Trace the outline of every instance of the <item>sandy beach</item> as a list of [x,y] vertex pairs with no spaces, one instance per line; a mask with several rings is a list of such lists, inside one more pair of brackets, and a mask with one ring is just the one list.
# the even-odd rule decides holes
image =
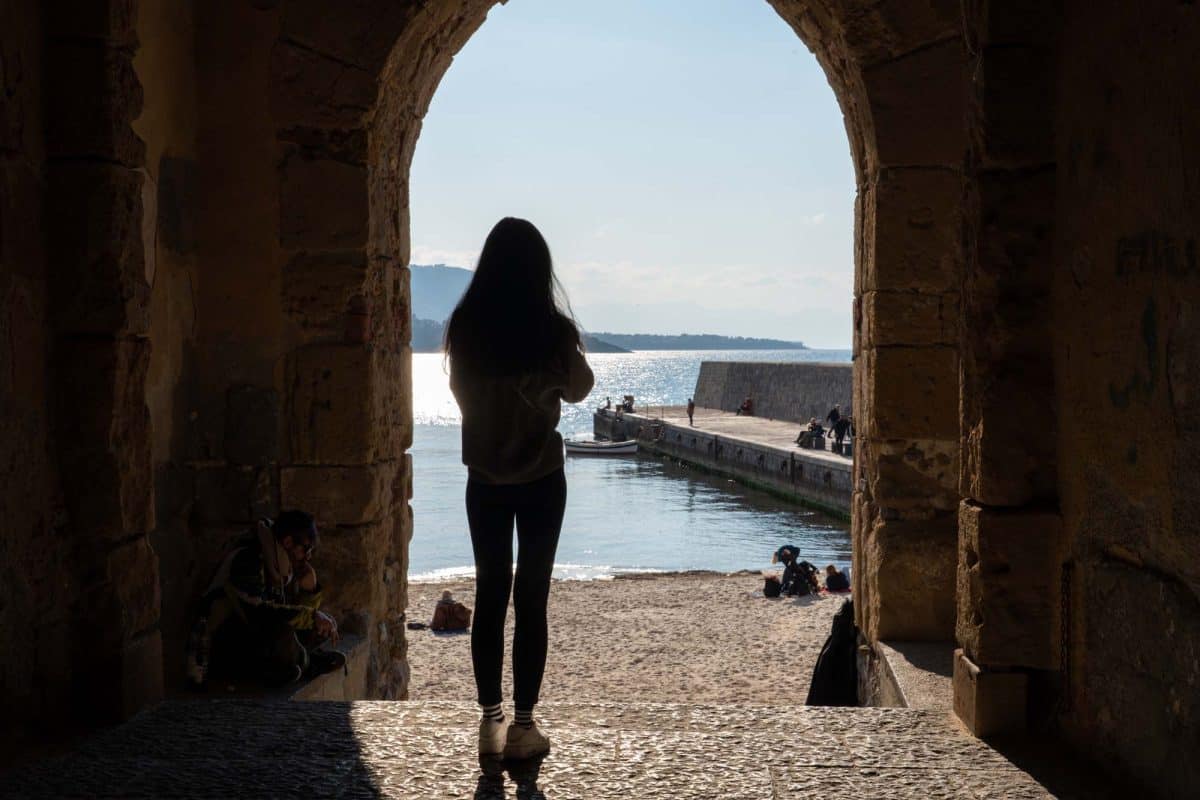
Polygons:
[[[768,599],[761,596],[762,579],[758,573],[680,573],[624,576],[605,581],[555,581],[549,602],[550,648],[541,699],[548,701],[622,701],[772,704],[782,702],[804,703],[816,658],[845,595]],[[410,698],[469,700],[474,698],[468,635],[409,630]],[[410,584],[408,621],[428,622],[441,591],[449,588],[459,600],[474,608],[474,585],[469,579],[447,582]],[[511,662],[506,648],[505,693],[511,699]],[[509,608],[507,646],[511,647],[512,612]]]

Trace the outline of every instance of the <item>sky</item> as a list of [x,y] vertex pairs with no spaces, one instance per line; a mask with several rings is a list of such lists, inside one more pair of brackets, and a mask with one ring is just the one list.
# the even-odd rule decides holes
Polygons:
[[800,340],[813,347],[850,347],[853,272],[854,173],[842,116],[825,75],[808,49],[764,0],[512,0],[496,8],[459,54],[436,91],[418,142],[411,171],[412,263],[473,267],[489,228],[504,215],[528,218],[544,233],[577,317],[586,330],[631,333],[710,333]]

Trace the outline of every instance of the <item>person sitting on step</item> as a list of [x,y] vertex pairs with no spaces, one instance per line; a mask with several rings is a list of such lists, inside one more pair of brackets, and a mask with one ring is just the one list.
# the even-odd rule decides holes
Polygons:
[[319,540],[314,518],[301,510],[283,511],[276,520],[261,519],[254,530],[241,537],[222,562],[201,602],[202,611],[188,645],[188,678],[197,688],[203,685],[209,673],[211,653],[212,672],[226,676],[258,678],[270,685],[281,685],[344,667],[346,658],[339,651],[319,649],[326,640],[335,645],[340,637],[335,619],[319,609],[323,593],[310,559]]

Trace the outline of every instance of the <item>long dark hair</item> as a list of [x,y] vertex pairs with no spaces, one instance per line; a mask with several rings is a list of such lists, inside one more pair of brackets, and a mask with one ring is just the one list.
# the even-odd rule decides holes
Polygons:
[[550,251],[545,239],[533,224],[523,219],[506,217],[496,224],[486,239],[472,280],[447,322],[444,346],[452,366],[489,375],[517,375],[562,365],[572,349],[582,349],[581,336],[561,286],[554,273]]

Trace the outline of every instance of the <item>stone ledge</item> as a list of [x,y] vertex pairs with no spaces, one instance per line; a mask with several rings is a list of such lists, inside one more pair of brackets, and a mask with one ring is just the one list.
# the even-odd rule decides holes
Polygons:
[[290,693],[289,699],[293,701],[351,701],[367,699],[367,676],[370,653],[367,638],[359,636],[344,636],[338,649],[346,654],[347,666],[345,670],[338,670],[313,678]]
[[881,641],[874,644],[878,656],[881,703],[897,707],[949,712],[953,710],[953,657],[955,645],[949,641],[929,642]]

